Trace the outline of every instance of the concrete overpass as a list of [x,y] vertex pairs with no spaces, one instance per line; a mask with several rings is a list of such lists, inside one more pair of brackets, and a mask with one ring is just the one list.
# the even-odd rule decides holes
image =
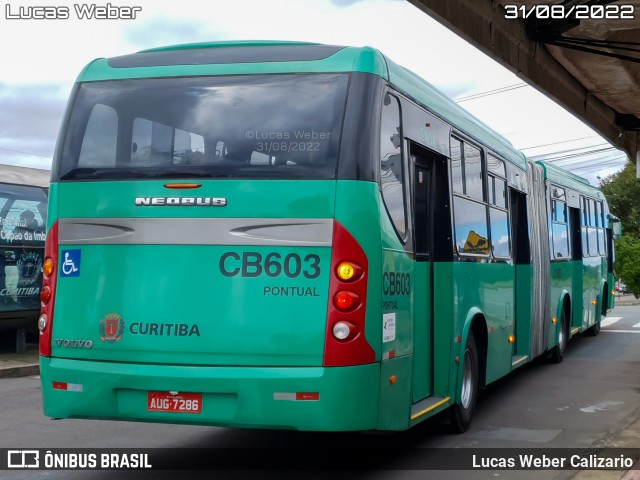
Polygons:
[[625,151],[630,160],[640,163],[640,0],[615,1],[611,0],[542,0],[535,2],[516,0],[408,0],[413,4],[489,55],[588,124],[615,146]]

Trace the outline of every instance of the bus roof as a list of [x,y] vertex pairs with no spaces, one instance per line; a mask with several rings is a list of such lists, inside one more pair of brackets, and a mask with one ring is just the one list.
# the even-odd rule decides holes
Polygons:
[[49,187],[51,172],[47,170],[9,165],[0,165],[0,183],[4,183],[35,186],[42,187]]
[[77,82],[157,77],[212,75],[283,73],[338,72],[363,72],[380,76],[425,108],[452,125],[459,131],[484,144],[495,152],[521,168],[526,170],[526,159],[522,153],[513,148],[510,142],[460,107],[430,84],[412,72],[396,64],[377,50],[370,47],[348,47],[298,42],[272,41],[242,41],[187,44],[145,50],[134,54],[92,61],[80,74]]
[[543,167],[545,178],[558,185],[570,188],[586,195],[600,199],[604,199],[604,196],[600,190],[592,185],[585,179],[573,173],[546,162],[540,161],[536,161],[536,163]]

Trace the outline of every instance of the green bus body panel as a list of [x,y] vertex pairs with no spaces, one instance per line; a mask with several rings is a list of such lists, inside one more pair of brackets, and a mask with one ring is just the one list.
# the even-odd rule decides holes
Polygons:
[[515,301],[516,309],[516,350],[515,354],[520,355],[527,355],[531,361],[531,333],[532,311],[533,273],[533,266],[530,264],[515,265],[516,273],[516,286],[515,293],[516,297]]
[[[198,245],[90,244],[86,245],[60,245],[59,253],[72,248],[81,250],[81,269],[79,277],[58,277],[53,328],[53,356],[82,359],[200,365],[266,365],[317,366],[323,363],[331,256],[331,247],[276,245]],[[281,218],[332,218],[336,186],[335,181],[260,181],[204,180],[196,195],[229,198],[227,207],[175,207],[133,206],[136,196],[168,196],[162,181],[126,182],[68,183],[57,186],[57,216],[61,218],[180,218],[236,217]],[[307,279],[302,273],[292,279],[282,272],[274,278],[264,273],[256,277],[224,276],[219,263],[228,251],[242,259],[244,252],[257,252],[264,258],[273,251],[283,258],[292,253],[303,259],[311,253],[319,257],[320,276]],[[118,314],[125,324],[119,341],[105,341],[102,323],[108,314]],[[92,340],[93,348],[70,348],[57,340]],[[196,243],[203,243],[196,224],[188,233]],[[240,261],[233,260],[230,265],[240,268]]]
[[[276,279],[263,275],[255,278],[225,278],[218,269],[219,260],[225,252],[259,252],[264,258],[271,252],[278,252],[283,258],[290,253],[298,253],[302,258],[311,251],[319,255],[321,264],[327,271],[331,255],[330,248],[309,248],[238,246],[129,245],[86,245],[81,248],[82,260],[80,277],[58,278],[53,330],[55,339],[92,340],[92,349],[70,349],[53,342],[53,356],[104,360],[160,363],[226,365],[284,365],[309,366],[322,364],[326,324],[329,272],[325,271],[319,278],[312,280],[281,276]],[[124,321],[122,340],[117,342],[101,341],[101,322],[109,313],[117,313]],[[301,296],[275,296],[263,293],[265,288],[278,289],[302,286]]]
[[[556,317],[558,320],[557,325],[560,325],[560,316],[562,309],[562,305],[565,299],[570,303],[571,310],[575,315],[580,313],[582,305],[582,299],[575,299],[574,291],[578,291],[580,279],[576,278],[581,266],[581,262],[573,261],[551,261],[550,268],[551,282],[550,299],[551,317]],[[553,347],[557,342],[557,336],[554,328],[549,329],[549,338],[548,347]],[[567,319],[573,326],[577,317],[573,314],[572,317]]]
[[430,275],[431,267],[431,262],[415,262],[412,292],[413,296],[413,364],[412,375],[413,379],[412,402],[415,403],[431,394],[432,377],[431,346],[431,293],[432,284]]
[[[41,358],[41,375],[43,379],[44,415],[56,418],[88,418],[170,423],[327,431],[332,430],[366,430],[376,428],[378,412],[376,398],[381,367],[376,363],[362,366],[325,368],[319,367],[298,368],[236,367],[185,367],[181,366],[85,361],[67,359]],[[151,412],[147,411],[147,394],[152,391],[202,392],[202,410],[201,414],[185,413]],[[274,393],[319,392],[319,401],[276,400]],[[50,387],[53,380],[82,386],[82,391],[55,390]]]
[[[588,257],[583,260],[584,275],[583,296],[583,315],[581,325],[582,329],[587,329],[601,320],[601,309],[600,300],[602,296],[603,279],[606,278],[606,271],[603,267],[603,262],[601,257]],[[593,301],[598,303],[592,304]]]
[[[378,405],[380,363],[353,367],[322,368],[326,323],[331,254],[331,247],[218,245],[60,244],[59,253],[69,248],[82,250],[80,276],[58,278],[53,326],[53,358],[41,358],[45,414],[60,418],[110,418],[146,421],[310,430],[358,430],[379,428]],[[74,182],[52,185],[51,219],[114,218],[194,218],[336,218],[355,237],[367,254],[369,265],[368,298],[381,298],[381,244],[379,235],[378,184],[352,181],[283,181],[199,180],[198,196],[226,197],[228,206],[199,208],[134,206],[135,197],[170,196],[162,181]],[[312,288],[313,295],[301,297],[273,297],[261,295],[265,285],[298,286],[299,280],[283,277],[227,278],[219,272],[219,256],[226,251],[267,253],[312,252],[320,256],[321,277],[303,282]],[[203,393],[202,415],[147,412],[147,391],[175,391]],[[142,323],[198,324],[198,335],[135,335]],[[372,300],[367,307],[366,338],[380,359],[381,306]],[[100,321],[109,313],[118,313],[126,324],[121,341],[102,342]],[[320,392],[320,401],[275,401],[274,393]],[[410,375],[404,375],[403,399],[392,392],[385,403],[395,409],[402,400],[408,412]],[[55,339],[92,340],[92,349],[70,348],[56,344]],[[81,393],[54,390],[52,381],[83,385]],[[410,356],[402,365],[410,370]]]
[[58,183],[51,183],[50,186],[49,191],[47,209],[48,207],[47,223],[46,228],[48,232],[51,227],[58,219],[57,213],[58,211]]
[[456,336],[462,335],[460,351],[455,354],[460,355],[466,344],[466,337],[469,325],[477,311],[482,316],[486,324],[488,334],[486,382],[489,383],[505,375],[511,371],[511,359],[514,353],[514,345],[508,341],[510,336],[515,334],[514,299],[515,267],[510,264],[488,264],[472,262],[456,262],[454,266],[454,289],[457,298],[454,317],[458,322],[455,328]]
[[[205,218],[217,217],[224,218],[244,217],[249,218],[332,218],[335,207],[335,182],[328,180],[311,180],[299,181],[275,180],[197,180],[203,186],[187,195],[184,191],[167,189],[163,184],[184,182],[184,180],[175,180],[167,179],[160,181],[131,181],[69,182],[51,184],[51,202],[56,201],[49,224],[59,218],[88,218],[133,217],[155,218],[172,217]],[[226,207],[211,207],[155,206],[136,207],[134,201],[136,197],[155,197],[165,197],[175,196],[224,197],[229,200]]]
[[[404,430],[408,428],[410,420],[411,395],[412,356],[408,355],[393,359],[385,360],[381,361],[381,371],[378,416],[378,424],[377,428],[381,430]],[[393,384],[390,377],[394,377],[398,380]]]
[[614,294],[615,278],[612,272],[607,274],[606,279],[608,284],[608,288],[605,293],[607,296],[607,310],[612,310],[615,306],[615,296]]
[[458,312],[456,304],[453,300],[454,288],[454,263],[446,263],[434,262],[433,267],[434,272],[433,315],[432,319],[433,325],[433,352],[432,356],[433,366],[433,390],[432,395],[443,397],[452,396],[454,391],[457,366],[454,360],[460,349],[459,343],[455,343],[455,332],[461,332],[461,321],[456,320]]

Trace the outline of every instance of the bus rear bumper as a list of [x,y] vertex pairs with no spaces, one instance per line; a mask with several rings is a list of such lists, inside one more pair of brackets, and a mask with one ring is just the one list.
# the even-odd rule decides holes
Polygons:
[[[237,367],[167,366],[102,362],[41,357],[40,362],[45,416],[57,418],[84,418],[239,427],[326,431],[331,430],[368,430],[376,428],[380,371],[379,363],[348,367]],[[148,392],[171,392],[202,394],[201,413],[182,413],[148,411]]]

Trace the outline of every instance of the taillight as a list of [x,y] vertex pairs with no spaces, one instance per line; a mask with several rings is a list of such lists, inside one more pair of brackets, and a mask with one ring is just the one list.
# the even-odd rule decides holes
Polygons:
[[40,333],[39,351],[41,356],[51,356],[52,348],[52,332],[53,310],[55,299],[55,289],[57,277],[58,253],[58,222],[56,221],[51,227],[47,234],[45,246],[45,259],[43,265],[43,283],[40,296],[41,302],[41,313],[38,322],[38,326]]
[[333,245],[331,265],[330,296],[328,310],[324,357],[323,365],[328,366],[341,366],[367,364],[375,361],[375,352],[366,340],[365,333],[368,260],[364,251],[355,239],[339,222],[334,220]]
[[336,294],[334,298],[334,303],[337,309],[341,311],[347,311],[352,310],[358,307],[361,303],[360,299],[358,295],[350,291],[341,291]]

